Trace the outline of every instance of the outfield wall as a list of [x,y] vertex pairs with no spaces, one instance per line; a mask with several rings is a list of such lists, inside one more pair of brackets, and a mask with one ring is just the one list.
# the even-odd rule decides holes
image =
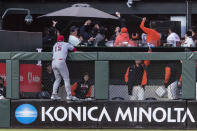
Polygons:
[[[11,100],[11,128],[79,128],[103,128],[108,129],[108,128],[139,129],[197,129],[197,102],[191,101],[134,101],[130,102],[126,101],[94,101],[72,102],[59,101],[55,102],[50,100]],[[28,115],[27,111],[32,113],[29,114],[37,114],[35,115]],[[27,107],[33,105],[34,109]]]
[[10,112],[10,100],[8,99],[4,100],[0,100],[0,128],[9,128],[10,126],[10,117],[11,119]]
[[[108,129],[108,128],[139,129],[197,129],[197,101],[135,101],[131,102],[125,101],[94,101],[72,102],[59,101],[55,102],[50,100],[11,100],[13,101],[5,100],[0,100],[0,111],[1,109],[0,118],[1,118],[0,123],[1,128],[61,128],[103,128]],[[28,109],[24,104],[33,106],[35,110]],[[33,116],[34,112],[38,114]],[[33,121],[31,120],[33,117]]]
[[[37,100],[19,100],[19,60],[51,60],[53,54],[49,52],[42,53],[28,52],[0,52],[0,60],[6,60],[7,92],[7,98],[11,100],[0,100],[0,127],[8,127],[47,128],[95,128],[166,128],[179,128],[184,129],[189,128],[196,128],[197,114],[196,109],[197,103],[194,101],[187,101],[195,99],[195,90],[196,85],[195,80],[195,66],[197,58],[197,53],[189,52],[177,53],[179,52],[159,52],[155,53],[127,52],[86,52],[70,53],[68,60],[73,61],[95,61],[95,98],[97,101],[87,102],[56,102]],[[152,101],[133,102],[121,101],[122,102],[115,101],[108,101],[109,97],[109,62],[115,60],[182,60],[182,73],[183,77],[182,88],[182,97],[183,101]],[[78,121],[74,116],[72,122],[64,122],[64,121],[54,125],[54,121],[48,121],[40,124],[40,116],[37,116],[35,123],[26,125],[18,123],[15,118],[15,111],[18,106],[25,103],[33,105],[39,114],[42,107],[51,105],[55,106],[51,110],[55,111],[55,108],[58,108],[57,113],[59,109],[61,113],[56,115],[57,119],[63,119],[65,116],[61,112],[66,112],[64,108],[71,106],[75,115],[81,112],[76,110],[77,106],[82,112],[82,106],[86,106],[92,116],[90,123]],[[119,105],[122,109],[122,117],[124,117],[126,111],[125,120],[115,121],[116,117],[115,118]],[[141,109],[141,114],[144,114],[143,117],[135,118],[128,113],[136,114],[132,111]],[[27,112],[21,116],[26,117],[30,116],[35,117],[35,114],[31,112]],[[106,109],[103,118],[100,122],[99,118],[104,108]],[[110,114],[111,121],[106,120],[106,110]],[[151,121],[156,118],[162,122]],[[20,112],[16,115],[20,117]],[[50,116],[50,111],[49,109],[48,116]],[[188,107],[190,111],[186,111]],[[155,118],[152,116],[156,114]],[[97,100],[105,100],[103,101],[99,101]],[[151,118],[148,118],[149,114]],[[142,123],[140,120],[142,118]]]

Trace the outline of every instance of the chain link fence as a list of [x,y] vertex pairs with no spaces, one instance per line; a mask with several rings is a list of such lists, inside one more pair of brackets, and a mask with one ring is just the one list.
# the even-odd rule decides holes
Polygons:
[[[32,99],[30,98],[37,99],[50,99],[53,92],[53,85],[55,81],[55,76],[52,67],[52,61],[20,61],[20,95],[22,99]],[[80,99],[90,98],[94,98],[94,62],[86,61],[81,62],[73,61],[68,61],[67,64],[69,72],[70,82],[70,87],[72,95],[75,96]],[[64,80],[62,78],[61,81],[58,87],[58,95],[62,100],[66,100],[67,95],[64,84]],[[88,75],[88,79],[87,82],[84,82],[84,74],[87,78]],[[85,98],[80,95],[81,93],[85,93],[86,94]]]
[[[141,63],[138,69],[136,65],[136,61],[110,61],[110,70],[109,93],[109,100],[172,100],[181,99],[181,85],[179,85],[180,81],[181,73],[181,63],[178,61],[152,61],[146,66],[143,61],[137,61]],[[55,80],[55,76],[53,72],[51,61],[43,61],[40,63],[37,61],[20,61],[20,90],[21,98],[25,98],[30,99],[30,98],[45,99],[50,99],[53,89],[53,85]],[[88,81],[88,86],[91,86],[91,91],[86,93],[88,98],[94,98],[94,62],[86,61],[81,62],[73,61],[67,62],[69,72],[71,88],[72,95],[77,96],[77,93],[81,93],[86,90],[77,90],[77,88],[82,87],[79,89],[86,88],[83,84],[84,75],[88,75],[89,83]],[[60,96],[62,100],[66,100],[66,91],[64,87],[64,83],[63,79],[62,79],[58,89],[58,96]],[[144,72],[146,72],[146,78],[144,76]],[[142,84],[145,78],[146,79],[144,84]],[[126,81],[126,74],[128,79],[126,83]],[[170,69],[170,74],[168,73]],[[79,97],[80,99],[84,99]]]
[[137,60],[139,61],[111,61],[110,64],[110,77],[109,98],[111,100],[174,100],[181,99],[181,87],[180,83],[181,71],[181,65],[180,61],[150,61],[150,64],[146,65],[148,61],[141,61]]

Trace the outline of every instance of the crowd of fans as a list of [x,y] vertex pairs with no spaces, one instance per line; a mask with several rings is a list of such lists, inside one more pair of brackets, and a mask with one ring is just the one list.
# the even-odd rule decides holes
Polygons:
[[[90,20],[86,20],[84,24],[81,27],[73,26],[70,27],[70,33],[68,38],[68,42],[74,46],[81,46],[96,47],[100,46],[119,47],[161,47],[159,46],[168,47],[196,47],[197,43],[197,36],[196,31],[197,30],[193,29],[187,31],[184,38],[180,38],[180,37],[174,28],[175,27],[169,27],[168,32],[168,36],[166,40],[162,44],[161,40],[162,34],[155,29],[149,27],[145,27],[146,19],[145,17],[143,18],[139,27],[143,33],[142,34],[136,33],[132,33],[132,35],[130,35],[125,23],[125,19],[122,18],[119,12],[116,12],[116,14],[119,18],[120,24],[120,26],[116,26],[114,30],[114,34],[109,38],[106,34],[108,33],[108,29],[99,23],[94,23]],[[50,44],[53,45],[56,41],[57,36],[60,35],[60,31],[56,28],[57,22],[53,20],[53,25],[51,28],[47,28],[45,31],[43,41],[44,45]]]

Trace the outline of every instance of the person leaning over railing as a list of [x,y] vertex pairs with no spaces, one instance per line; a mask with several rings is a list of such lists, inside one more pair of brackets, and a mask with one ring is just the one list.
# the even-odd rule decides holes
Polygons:
[[66,99],[68,100],[72,100],[72,96],[70,86],[70,82],[69,73],[66,62],[65,63],[68,53],[68,51],[73,51],[73,52],[77,51],[71,44],[64,42],[64,36],[60,35],[59,37],[58,35],[57,42],[54,44],[53,49],[52,67],[55,77],[55,81],[53,85],[53,91],[51,97],[52,100],[60,99],[62,98],[58,96],[57,91],[61,81],[61,78],[63,78],[64,82],[64,84],[67,95]]
[[93,43],[94,39],[92,34],[91,33],[91,27],[90,29],[92,21],[91,20],[87,20],[84,24],[80,29],[80,38],[81,36],[83,40],[82,43],[85,44],[87,45],[85,46],[91,46]]
[[0,99],[5,99],[6,95],[6,87],[4,85],[4,80],[1,76],[0,78]]
[[72,26],[70,29],[70,33],[68,41],[68,43],[72,44],[73,46],[77,46],[81,43],[82,39],[82,37],[79,38],[78,35],[78,28],[76,26]]
[[144,26],[146,19],[146,17],[144,17],[140,25],[140,27],[147,35],[147,37],[146,42],[149,47],[156,47],[160,46],[160,39],[161,39],[160,35],[156,30],[148,28]]

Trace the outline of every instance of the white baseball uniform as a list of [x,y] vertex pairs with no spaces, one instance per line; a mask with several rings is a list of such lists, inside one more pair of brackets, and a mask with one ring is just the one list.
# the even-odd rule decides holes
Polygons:
[[67,97],[71,97],[70,82],[69,76],[69,72],[65,61],[66,61],[67,56],[68,52],[68,50],[72,51],[74,48],[71,44],[64,42],[57,42],[53,47],[53,55],[52,68],[55,75],[56,80],[55,81],[53,85],[53,94],[57,94],[57,92],[59,85],[61,81],[61,77],[63,78],[65,86],[65,89],[67,93]]

